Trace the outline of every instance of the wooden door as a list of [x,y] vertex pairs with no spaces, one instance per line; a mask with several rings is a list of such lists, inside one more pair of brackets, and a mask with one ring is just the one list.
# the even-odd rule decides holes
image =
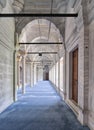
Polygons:
[[72,68],[73,66],[72,71],[72,98],[77,104],[78,102],[78,49],[77,49],[73,52],[72,57],[73,61],[72,64]]
[[49,80],[49,74],[50,73],[46,72],[46,80]]

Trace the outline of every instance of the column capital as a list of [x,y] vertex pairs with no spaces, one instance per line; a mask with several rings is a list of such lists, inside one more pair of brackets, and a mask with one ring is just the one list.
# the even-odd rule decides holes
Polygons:
[[27,52],[25,51],[20,50],[18,51],[21,56],[23,56],[27,54]]
[[22,55],[22,60],[25,60],[26,56],[27,55]]
[[17,56],[17,60],[18,62],[21,61],[21,56]]

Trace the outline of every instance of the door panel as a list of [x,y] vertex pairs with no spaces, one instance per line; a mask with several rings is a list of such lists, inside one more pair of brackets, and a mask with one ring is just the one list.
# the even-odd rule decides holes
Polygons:
[[46,76],[46,80],[49,80],[49,73],[47,71]]
[[77,104],[78,100],[78,49],[77,49],[73,52],[72,57],[73,60],[72,64],[73,68],[72,69],[72,98]]

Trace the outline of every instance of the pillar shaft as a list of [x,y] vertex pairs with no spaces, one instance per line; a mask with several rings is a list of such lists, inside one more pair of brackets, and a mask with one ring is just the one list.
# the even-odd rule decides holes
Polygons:
[[16,101],[17,99],[17,53],[18,52],[14,51],[13,56],[13,74],[14,72],[13,81],[13,100]]
[[38,82],[38,66],[36,69],[36,82]]
[[31,88],[34,84],[34,65],[35,64],[31,63],[31,69],[30,78],[30,82]]
[[20,86],[20,60],[18,58],[17,65],[17,83],[19,89]]
[[56,76],[57,78],[56,71],[56,62],[55,65],[55,86],[57,82],[56,81]]
[[23,56],[22,59],[22,92],[24,95],[25,91],[25,56]]
[[36,64],[34,64],[34,84],[36,84],[36,74],[37,76],[36,69]]
[[58,88],[60,91],[60,60],[59,58],[58,65]]

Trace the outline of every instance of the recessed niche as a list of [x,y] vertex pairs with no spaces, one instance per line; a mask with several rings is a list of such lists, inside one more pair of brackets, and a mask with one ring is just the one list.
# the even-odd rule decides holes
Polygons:
[[6,0],[0,0],[0,4],[2,7],[3,9],[6,5]]

